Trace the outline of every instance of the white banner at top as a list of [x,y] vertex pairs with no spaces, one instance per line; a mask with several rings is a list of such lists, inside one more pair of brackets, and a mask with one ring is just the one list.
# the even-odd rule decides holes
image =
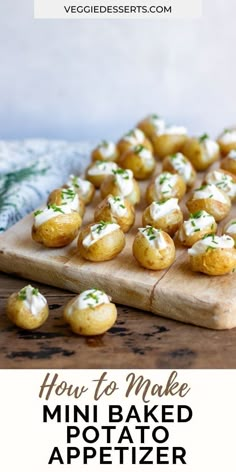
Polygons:
[[34,0],[34,17],[37,19],[153,19],[200,18],[202,11],[202,0]]

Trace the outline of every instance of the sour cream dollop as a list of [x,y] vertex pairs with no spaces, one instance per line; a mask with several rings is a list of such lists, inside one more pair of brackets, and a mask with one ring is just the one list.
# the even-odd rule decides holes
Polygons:
[[163,202],[158,202],[154,201],[150,206],[150,214],[153,220],[156,221],[161,218],[173,212],[174,211],[179,210],[180,212],[180,208],[178,204],[178,199],[176,198],[170,198],[170,199]]
[[217,187],[216,185],[212,184],[206,184],[208,185],[204,185],[198,189],[195,190],[193,195],[193,199],[197,200],[200,199],[207,199],[211,198],[222,203],[228,203],[228,201],[224,192]]
[[71,305],[68,311],[69,317],[73,312],[75,310],[81,310],[89,308],[94,308],[103,304],[107,304],[110,303],[110,297],[104,292],[100,290],[96,289],[91,289],[83,292],[77,297]]
[[84,247],[89,247],[105,236],[112,233],[113,232],[120,228],[121,227],[117,224],[105,222],[99,222],[99,223],[92,225],[90,228],[89,234],[85,237],[82,243]]
[[205,253],[209,250],[222,249],[230,249],[234,248],[234,239],[227,235],[220,236],[212,235],[208,235],[208,236],[195,243],[188,251],[188,252],[190,256],[194,256]]
[[30,311],[33,316],[37,316],[43,309],[47,304],[47,302],[44,296],[36,289],[30,285],[29,285],[25,287],[18,293],[18,298],[22,300],[26,308]]
[[139,228],[139,231],[148,242],[150,246],[159,250],[163,250],[164,249],[168,246],[162,231],[154,228],[150,226],[148,226],[144,228]]

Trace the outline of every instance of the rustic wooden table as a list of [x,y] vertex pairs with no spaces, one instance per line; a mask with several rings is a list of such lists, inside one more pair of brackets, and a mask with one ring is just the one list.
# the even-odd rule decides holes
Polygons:
[[63,306],[73,295],[68,292],[37,284],[47,298],[50,306],[50,317],[41,329],[31,332],[23,331],[12,325],[5,315],[5,306],[7,298],[12,292],[17,291],[25,285],[26,281],[0,274],[0,368],[125,368],[180,368],[236,368],[236,329],[228,331],[212,331],[187,325],[173,321],[138,310],[123,306],[118,306],[118,320],[115,326],[103,336],[87,338],[79,337],[73,334],[63,320],[62,315]]

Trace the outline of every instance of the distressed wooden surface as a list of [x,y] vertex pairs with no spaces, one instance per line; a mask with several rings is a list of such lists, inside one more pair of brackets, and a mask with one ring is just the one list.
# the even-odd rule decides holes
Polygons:
[[[0,269],[4,272],[78,293],[93,286],[102,289],[111,295],[114,302],[149,311],[156,314],[162,313],[166,317],[200,326],[216,329],[229,329],[236,326],[236,273],[220,277],[210,277],[203,274],[192,273],[188,263],[187,249],[176,244],[176,259],[174,263],[169,269],[160,271],[151,271],[141,268],[132,255],[132,243],[138,228],[141,224],[141,216],[146,205],[144,197],[141,204],[136,209],[136,224],[126,236],[126,247],[114,260],[106,262],[96,263],[85,261],[78,253],[75,240],[70,246],[59,249],[48,249],[34,242],[31,237],[31,232],[33,217],[29,215],[0,236]],[[98,191],[92,206],[87,207],[84,224],[93,221],[94,208],[100,200]],[[236,215],[236,206],[234,202],[230,216],[219,225],[219,232],[226,221]],[[181,205],[185,215],[187,215],[185,204],[186,196]],[[147,183],[141,183],[143,194]]]
[[27,332],[14,327],[5,315],[5,307],[7,298],[12,292],[17,291],[24,285],[26,281],[0,274],[0,368],[111,368],[186,368],[236,368],[236,329],[225,331],[216,331],[195,327],[174,321],[139,310],[123,306],[118,306],[118,320],[115,326],[103,336],[88,338],[79,337],[73,334],[62,318],[62,311],[64,304],[74,295],[65,291],[38,284],[43,294],[47,297],[50,307],[50,316],[43,327],[33,332]]

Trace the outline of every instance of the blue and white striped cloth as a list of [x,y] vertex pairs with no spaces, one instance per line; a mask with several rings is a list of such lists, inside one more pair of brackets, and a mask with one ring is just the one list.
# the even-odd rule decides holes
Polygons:
[[0,141],[0,233],[4,231],[13,224],[42,204],[46,199],[48,194],[54,189],[64,184],[71,173],[78,175],[82,173],[88,164],[92,145],[87,142],[78,142],[52,141],[40,139],[21,141]]

